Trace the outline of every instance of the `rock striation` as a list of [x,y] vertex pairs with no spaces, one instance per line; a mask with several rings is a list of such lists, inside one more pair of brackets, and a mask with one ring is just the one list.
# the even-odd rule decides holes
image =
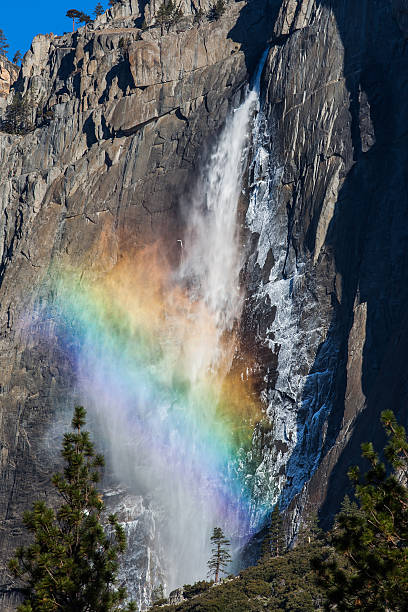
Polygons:
[[[182,21],[164,29],[154,25],[155,3],[146,3],[141,13],[138,1],[126,0],[113,6],[90,27],[63,36],[37,35],[25,57],[14,89],[27,97],[33,110],[34,129],[24,135],[0,133],[0,304],[1,438],[0,537],[4,588],[0,596],[2,610],[13,609],[15,595],[4,568],[15,546],[25,540],[20,517],[40,491],[49,496],[50,456],[57,460],[60,436],[75,395],[75,382],[71,358],[55,343],[45,343],[40,328],[29,334],[24,326],[25,316],[52,297],[52,268],[65,265],[76,267],[79,277],[100,278],[128,251],[153,242],[160,236],[167,238],[170,259],[177,250],[177,236],[182,222],[178,208],[179,194],[185,194],[193,183],[201,159],[219,131],[231,106],[238,104],[250,74],[263,51],[273,28],[274,2],[231,3],[219,21],[194,20],[193,13],[206,2],[191,3]],[[152,556],[129,560],[138,577],[145,576],[137,595],[141,605],[148,601],[150,585],[160,577],[160,569]],[[138,500],[138,514],[123,521],[147,524],[146,538],[138,543],[141,550],[149,551],[154,537],[150,511]],[[48,332],[53,335],[51,320]]]
[[[23,541],[21,513],[41,491],[49,495],[49,465],[76,391],[72,363],[57,343],[44,343],[40,332],[27,335],[24,315],[51,298],[54,264],[74,266],[80,278],[101,278],[128,252],[165,237],[170,258],[177,257],[176,243],[184,222],[178,202],[189,191],[201,162],[222,126],[229,110],[240,101],[244,88],[266,46],[270,47],[262,79],[263,108],[254,137],[243,204],[249,249],[244,271],[246,302],[241,332],[242,342],[257,356],[266,421],[255,429],[254,450],[260,458],[254,474],[255,497],[285,506],[292,537],[307,514],[319,508],[324,525],[329,524],[348,486],[347,468],[358,461],[360,442],[370,439],[382,443],[378,414],[389,407],[406,421],[408,324],[405,309],[408,289],[407,168],[408,81],[407,64],[408,9],[406,0],[255,0],[228,3],[226,13],[217,21],[196,18],[212,4],[206,0],[182,1],[183,18],[167,28],[154,23],[159,1],[122,0],[89,26],[64,36],[38,35],[25,57],[18,76],[12,64],[0,57],[0,111],[18,90],[32,101],[34,129],[25,135],[0,134],[0,479],[0,543],[2,569],[15,546]],[[150,554],[155,546],[155,516],[142,498],[134,498],[107,483],[107,496],[119,508],[133,546],[126,568],[141,607],[148,602],[152,585],[162,579],[160,554]],[[18,597],[4,572],[0,599],[3,610],[13,610]],[[136,524],[145,525],[142,539]]]
[[282,3],[275,27],[276,44],[271,48],[264,76],[265,98],[265,131],[258,139],[258,150],[253,163],[252,199],[246,218],[255,238],[255,249],[250,258],[249,305],[249,327],[258,331],[260,342],[269,349],[266,400],[272,430],[257,437],[265,458],[258,469],[260,483],[270,482],[270,497],[288,507],[293,533],[303,516],[319,508],[323,524],[328,526],[348,487],[347,467],[359,462],[361,442],[372,439],[382,444],[379,412],[390,407],[405,421],[406,377],[399,355],[405,350],[406,330],[404,310],[407,267],[405,259],[407,198],[405,193],[406,143],[405,132],[407,72],[405,66],[406,2],[342,2],[334,0],[287,0]]
[[0,55],[0,105],[4,106],[5,100],[10,93],[10,89],[13,84],[16,80],[19,72],[19,68],[11,62],[4,56]]

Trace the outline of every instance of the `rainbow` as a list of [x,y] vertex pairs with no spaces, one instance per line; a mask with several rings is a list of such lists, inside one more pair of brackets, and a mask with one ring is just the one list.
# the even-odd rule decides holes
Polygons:
[[[53,333],[72,361],[84,405],[93,405],[105,427],[105,436],[114,444],[127,438],[126,444],[133,446],[136,471],[148,473],[146,487],[159,487],[170,480],[183,484],[184,494],[196,498],[201,505],[210,504],[216,517],[232,532],[249,535],[258,525],[254,523],[253,481],[247,467],[250,454],[254,426],[262,417],[260,404],[253,389],[250,377],[232,366],[237,349],[237,341],[233,331],[219,333],[210,312],[200,300],[192,301],[187,289],[180,286],[170,268],[160,257],[155,247],[123,260],[101,279],[82,281],[77,271],[64,269],[54,273],[53,299],[37,316],[52,323]],[[262,517],[267,511],[257,507],[257,517]]]

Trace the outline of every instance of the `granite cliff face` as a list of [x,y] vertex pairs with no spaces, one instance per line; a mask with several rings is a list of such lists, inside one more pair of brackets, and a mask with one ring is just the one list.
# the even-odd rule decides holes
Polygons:
[[[23,136],[0,133],[1,262],[0,267],[1,474],[0,505],[2,563],[22,539],[21,513],[49,483],[49,457],[55,450],[53,422],[60,427],[71,406],[75,381],[72,362],[57,344],[44,343],[39,329],[28,335],[24,323],[26,315],[50,298],[52,272],[57,264],[74,266],[80,278],[102,278],[126,253],[164,237],[169,258],[177,258],[176,240],[184,223],[177,202],[188,191],[229,110],[242,99],[243,89],[266,47],[270,47],[262,79],[263,106],[251,152],[244,202],[249,249],[243,276],[247,294],[241,331],[242,341],[256,355],[268,426],[255,429],[254,448],[260,457],[255,474],[255,489],[260,500],[280,501],[287,507],[293,533],[307,512],[318,507],[327,525],[347,488],[347,467],[358,460],[360,441],[380,438],[378,414],[389,407],[402,417],[407,393],[405,357],[408,334],[405,311],[408,269],[407,254],[407,67],[408,5],[402,0],[278,0],[229,3],[220,21],[194,21],[195,12],[210,8],[207,0],[183,4],[184,18],[167,30],[153,24],[159,3],[125,0],[106,12],[89,28],[61,37],[38,35],[25,57],[14,89],[30,96],[36,109],[36,129]],[[119,507],[133,542],[128,568],[141,606],[148,601],[150,585],[163,579],[155,531],[155,515],[142,498],[132,499],[115,489],[107,496]],[[12,609],[15,595],[7,583],[3,588],[3,609]],[[14,75],[2,59],[0,70]],[[144,523],[143,538],[136,529]]]
[[259,140],[259,152],[254,161],[253,195],[246,219],[256,238],[256,248],[250,260],[250,314],[248,325],[270,349],[267,391],[268,410],[273,430],[258,441],[264,449],[264,460],[258,471],[261,482],[272,473],[271,496],[289,506],[293,529],[304,514],[320,507],[323,523],[328,525],[348,487],[347,467],[358,462],[361,442],[370,439],[383,442],[378,424],[380,411],[390,407],[405,421],[406,378],[401,360],[406,341],[405,306],[407,232],[403,220],[406,214],[406,87],[405,48],[407,5],[403,2],[345,2],[325,0],[283,1],[275,26],[276,46],[272,46],[264,76],[265,98],[265,131]]
[[[37,35],[25,57],[15,88],[35,106],[37,128],[24,136],[0,133],[1,195],[1,382],[1,545],[3,565],[16,545],[25,538],[21,525],[22,512],[49,483],[50,453],[56,459],[64,418],[70,412],[75,392],[74,363],[57,342],[45,342],[40,327],[27,334],[24,322],[29,314],[52,296],[52,271],[56,266],[75,266],[80,277],[97,278],[107,273],[125,253],[165,237],[170,259],[178,254],[176,239],[181,222],[177,204],[179,196],[190,189],[207,148],[212,145],[230,107],[238,105],[249,75],[260,58],[273,27],[274,9],[262,2],[232,4],[219,21],[193,23],[191,4],[182,21],[162,32],[160,26],[140,30],[143,17],[136,2],[121,2],[98,20],[93,28],[60,37]],[[161,580],[159,562],[154,559],[155,520],[140,498],[129,508],[124,500],[121,515],[139,526],[139,536],[131,552],[137,575],[134,594],[142,604],[148,600],[150,585]],[[7,576],[3,606],[10,600]],[[145,7],[147,25],[149,11],[154,14],[154,4]]]
[[0,56],[0,107],[5,105],[5,101],[10,91],[10,89],[17,77],[19,72],[18,67],[8,60],[4,56]]

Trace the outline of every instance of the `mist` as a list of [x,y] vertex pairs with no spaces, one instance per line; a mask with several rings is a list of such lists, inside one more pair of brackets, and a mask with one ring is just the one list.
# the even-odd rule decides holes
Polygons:
[[250,447],[253,425],[259,416],[259,406],[253,406],[241,386],[249,382],[237,381],[230,369],[237,347],[237,335],[243,304],[243,295],[239,281],[245,255],[238,220],[238,207],[251,137],[259,108],[259,80],[266,54],[260,65],[253,88],[248,91],[241,106],[230,113],[225,126],[197,182],[189,208],[185,234],[181,237],[182,255],[178,270],[171,269],[161,254],[160,243],[135,255],[129,254],[98,284],[74,286],[67,275],[61,280],[60,305],[69,345],[75,344],[79,396],[98,424],[109,464],[118,481],[132,494],[141,495],[157,516],[158,539],[164,556],[167,590],[206,577],[210,535],[214,526],[222,527],[235,546],[250,534],[251,493],[242,470],[243,457]]

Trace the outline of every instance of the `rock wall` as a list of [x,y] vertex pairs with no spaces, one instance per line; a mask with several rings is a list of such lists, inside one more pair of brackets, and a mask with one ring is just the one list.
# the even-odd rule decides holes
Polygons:
[[4,103],[4,99],[6,99],[10,91],[11,87],[17,78],[19,70],[19,68],[11,62],[4,56],[0,55],[0,108]]
[[[55,343],[46,343],[39,328],[28,335],[24,323],[28,314],[52,298],[52,271],[66,264],[75,268],[79,277],[99,278],[108,272],[126,251],[154,242],[159,236],[166,237],[169,257],[175,256],[181,224],[178,200],[193,184],[202,157],[215,140],[230,107],[238,103],[249,75],[265,48],[273,27],[277,3],[260,1],[231,3],[223,17],[214,23],[204,19],[195,24],[191,7],[182,22],[163,30],[153,24],[142,31],[140,3],[127,0],[110,9],[91,26],[63,36],[38,35],[24,58],[16,89],[31,99],[37,128],[24,136],[0,133],[0,373],[0,465],[0,551],[3,571],[14,547],[25,540],[21,522],[22,513],[40,493],[49,498],[50,455],[58,455],[60,435],[72,406],[75,383],[71,358]],[[151,582],[160,576],[159,562],[148,553],[154,546],[154,520],[139,498],[131,512],[122,511],[131,533],[133,524],[146,522],[145,536],[134,547],[129,563],[140,604],[147,602]],[[5,572],[0,600],[3,610],[13,609],[15,596]],[[153,3],[144,5],[144,11],[153,14]]]
[[[266,421],[255,431],[254,446],[261,458],[255,477],[255,491],[272,505],[278,498],[287,509],[293,534],[307,513],[319,507],[324,524],[328,524],[348,487],[347,468],[358,461],[360,443],[366,439],[383,440],[377,419],[381,410],[392,407],[402,419],[408,390],[405,361],[408,333],[405,305],[408,296],[407,161],[407,3],[403,0],[282,0],[230,2],[220,21],[193,20],[199,9],[208,10],[207,0],[183,3],[184,19],[167,29],[154,24],[157,2],[122,1],[110,9],[89,28],[59,37],[38,35],[26,55],[15,88],[30,95],[37,109],[35,130],[24,136],[0,134],[0,283],[0,465],[0,548],[3,567],[15,546],[23,540],[21,513],[41,491],[49,495],[49,456],[60,444],[51,427],[70,411],[75,382],[69,357],[57,347],[25,332],[24,315],[51,298],[51,277],[57,265],[71,264],[81,277],[97,278],[106,274],[125,252],[166,236],[169,257],[176,257],[175,244],[183,223],[177,201],[190,189],[199,166],[267,45],[270,49],[262,81],[264,104],[248,174],[246,222],[250,247],[244,276],[248,292],[241,336],[261,362],[260,391],[265,403]],[[160,559],[145,559],[154,542],[154,518],[141,499],[117,497],[131,538],[136,521],[146,522],[146,539],[133,545],[143,553],[130,561],[140,603],[148,601],[147,583],[160,575]],[[13,609],[16,595],[3,578],[2,609]]]
[[263,449],[264,459],[258,471],[272,501],[279,499],[290,511],[292,531],[304,516],[320,507],[323,524],[328,525],[349,487],[346,473],[349,466],[359,462],[361,442],[374,439],[380,446],[383,440],[379,419],[380,411],[391,407],[405,423],[407,393],[405,368],[400,358],[406,347],[407,228],[406,159],[407,72],[406,63],[406,2],[328,0],[283,1],[275,27],[276,44],[271,48],[264,76],[265,98],[265,132],[260,136],[253,166],[252,198],[247,217],[256,245],[250,260],[248,326],[256,332],[268,358],[266,402],[271,425],[269,433],[259,433],[257,442]]

